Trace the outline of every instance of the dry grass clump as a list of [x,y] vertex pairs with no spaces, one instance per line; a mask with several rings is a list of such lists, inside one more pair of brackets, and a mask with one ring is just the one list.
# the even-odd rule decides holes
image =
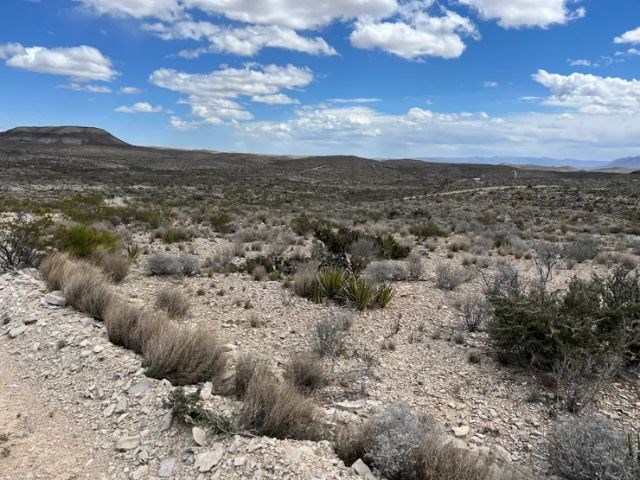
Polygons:
[[107,306],[104,317],[104,320],[109,340],[114,344],[131,350],[139,354],[143,353],[146,342],[156,334],[163,323],[167,322],[167,318],[144,309],[142,306],[130,304],[120,301],[113,301]]
[[313,400],[305,396],[292,386],[280,386],[272,375],[266,371],[252,377],[244,397],[244,401],[240,416],[240,423],[242,427],[259,435],[269,436],[281,439],[287,439],[314,440],[319,438],[320,432],[320,414]]
[[382,260],[370,262],[363,272],[363,276],[374,283],[382,283],[392,281],[403,281],[409,279],[409,273],[407,264],[403,261],[393,260]]
[[114,294],[103,275],[93,267],[87,264],[78,264],[74,270],[69,270],[70,274],[63,283],[62,291],[68,303],[78,310],[88,315],[97,320],[103,320],[106,309],[110,302],[112,302]]
[[298,355],[291,358],[285,367],[285,378],[294,386],[304,392],[309,393],[322,388],[326,382],[326,371],[324,366],[319,359],[312,356],[306,356]]
[[160,379],[166,379],[175,385],[184,385],[215,380],[223,371],[226,364],[226,357],[220,341],[216,335],[210,329],[203,327],[197,327],[193,329],[180,327],[170,323],[163,323],[157,330],[145,343],[143,353],[147,376]]
[[61,290],[63,286],[75,271],[77,268],[76,264],[72,262],[69,255],[65,253],[55,252],[44,259],[40,265],[40,270],[49,289],[53,291]]
[[259,374],[263,374],[266,369],[266,364],[265,360],[250,353],[243,353],[237,358],[235,372],[236,372],[234,386],[235,394],[238,399],[242,399],[245,395],[250,382],[255,375]]
[[607,251],[599,253],[595,258],[595,260],[597,263],[609,266],[617,265],[621,265],[629,269],[633,269],[640,265],[640,261],[637,257],[632,254],[624,252]]
[[166,312],[171,318],[184,317],[187,313],[190,307],[190,301],[186,294],[176,288],[164,288],[159,291],[156,297],[155,304],[156,308]]
[[130,262],[131,262],[129,257],[121,254],[109,252],[101,250],[93,254],[90,259],[91,263],[99,267],[109,279],[111,281],[115,283],[120,283],[125,279],[129,272]]
[[409,279],[414,280],[419,280],[423,278],[424,272],[424,268],[420,254],[413,252],[409,254],[406,261],[409,277]]
[[292,289],[297,295],[305,298],[309,298],[313,297],[315,287],[316,287],[317,272],[318,266],[316,262],[308,262],[300,266],[294,275],[292,281]]
[[436,287],[443,290],[453,290],[460,285],[469,281],[473,278],[473,273],[465,268],[449,264],[441,264],[436,267]]
[[262,281],[267,275],[267,271],[265,266],[260,264],[255,266],[252,272],[252,276],[255,281]]

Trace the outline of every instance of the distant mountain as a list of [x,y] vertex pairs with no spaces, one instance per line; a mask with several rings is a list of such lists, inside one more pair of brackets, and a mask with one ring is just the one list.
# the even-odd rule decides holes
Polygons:
[[590,161],[571,159],[559,159],[544,157],[499,156],[487,157],[478,157],[443,157],[439,158],[427,157],[418,158],[419,160],[428,162],[447,163],[483,164],[498,165],[514,165],[531,167],[534,166],[539,166],[555,168],[565,168],[569,167],[579,169],[588,169],[605,168],[611,165],[605,161]]
[[640,155],[635,157],[628,157],[616,160],[608,164],[606,168],[621,168],[636,169],[640,168]]
[[32,144],[45,145],[76,146],[104,146],[121,147],[130,145],[112,135],[106,131],[98,128],[73,126],[57,126],[55,127],[18,127],[0,133],[0,145]]

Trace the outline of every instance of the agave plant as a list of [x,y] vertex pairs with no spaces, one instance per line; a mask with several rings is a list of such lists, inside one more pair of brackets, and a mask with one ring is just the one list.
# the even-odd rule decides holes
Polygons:
[[375,297],[376,293],[375,288],[372,283],[361,277],[353,276],[347,280],[345,284],[344,292],[348,300],[350,300],[359,311],[363,311],[371,304]]
[[396,292],[394,288],[387,284],[382,284],[384,285],[379,286],[375,294],[374,302],[381,308],[385,308],[394,297]]
[[323,295],[329,298],[334,298],[339,295],[342,290],[345,279],[344,271],[332,269],[323,269],[318,273],[317,280],[323,291]]

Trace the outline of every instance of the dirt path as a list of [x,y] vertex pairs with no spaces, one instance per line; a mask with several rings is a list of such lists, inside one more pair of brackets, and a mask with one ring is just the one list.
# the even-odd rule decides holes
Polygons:
[[0,345],[0,480],[31,479],[64,480],[90,478],[96,480],[108,478],[108,458],[101,448],[99,435],[75,415],[61,409],[49,399],[45,386],[41,389],[34,386],[18,360],[7,349],[7,345],[4,338]]
[[525,189],[529,188],[540,189],[563,188],[561,185],[535,185],[531,187],[523,185],[509,185],[507,186],[490,186],[473,188],[440,192],[425,195],[417,196],[405,197],[404,200],[413,200],[423,198],[441,196],[447,196],[459,194],[479,192],[496,191],[514,189]]

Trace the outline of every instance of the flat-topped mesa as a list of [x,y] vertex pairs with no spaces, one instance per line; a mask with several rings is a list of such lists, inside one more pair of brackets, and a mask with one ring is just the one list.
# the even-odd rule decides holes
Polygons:
[[130,145],[117,138],[108,132],[102,129],[91,127],[69,126],[47,126],[45,127],[18,127],[0,133],[0,145],[14,145],[18,144],[76,146],[102,146],[125,147]]

